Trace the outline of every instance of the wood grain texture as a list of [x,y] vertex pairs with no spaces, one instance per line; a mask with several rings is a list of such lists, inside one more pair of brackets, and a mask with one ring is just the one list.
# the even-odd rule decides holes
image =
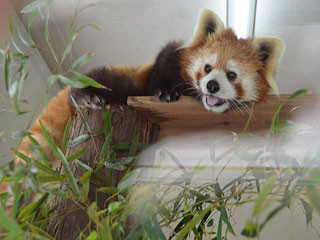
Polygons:
[[[152,143],[156,141],[159,128],[157,124],[152,123],[136,110],[128,106],[112,105],[109,108],[113,130],[112,139],[112,144],[125,143],[131,143],[134,131],[138,134],[140,142],[148,143]],[[53,213],[53,216],[59,216],[51,218],[47,231],[57,239],[65,240],[66,239],[76,239],[80,231],[88,232],[84,229],[89,221],[87,213],[81,208],[83,204],[70,200],[63,200],[56,196],[52,201],[54,205],[61,203],[57,210]],[[67,156],[80,149],[85,147],[88,149],[85,153],[79,160],[93,168],[95,162],[99,157],[105,139],[104,135],[100,135],[78,145],[67,149],[66,156]],[[111,179],[103,179],[91,178],[90,189],[88,196],[88,205],[95,200],[99,209],[105,209],[107,195],[98,191],[98,188],[105,186],[105,181],[111,182]],[[87,120],[92,132],[95,132],[103,128],[104,116],[104,110],[95,110],[83,109],[84,118]],[[79,115],[75,114],[72,118],[71,128],[69,135],[69,142],[79,136],[88,133]],[[69,166],[77,179],[85,173],[73,162]],[[113,181],[115,186],[119,183],[124,174],[124,171],[115,171]],[[127,156],[127,150],[114,150],[117,157]],[[61,215],[65,215],[65,219],[57,225],[58,221],[61,220]],[[63,174],[63,170],[60,166],[60,173]],[[63,187],[68,187],[67,182]]]
[[[248,112],[243,108],[239,111],[233,111],[226,113],[220,114],[207,111],[200,105],[202,104],[191,97],[182,96],[177,102],[167,103],[160,102],[156,97],[129,97],[128,104],[142,112],[153,121],[160,124],[160,131],[159,140],[169,136],[176,136],[176,135],[208,130],[212,131],[217,130],[224,130],[230,132],[232,131],[238,133],[242,131],[248,118]],[[307,94],[285,104],[281,112],[281,117],[293,108],[298,107],[295,111],[290,114],[290,119],[305,123],[314,126],[319,126],[320,102],[320,94]],[[254,119],[249,128],[249,132],[258,132],[267,130],[270,126],[278,98],[277,96],[272,96],[265,102],[253,105],[253,111]],[[288,95],[280,95],[280,103],[290,96]]]

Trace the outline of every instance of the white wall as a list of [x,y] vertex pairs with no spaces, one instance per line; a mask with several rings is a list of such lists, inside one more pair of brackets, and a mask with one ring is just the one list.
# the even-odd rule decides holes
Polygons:
[[279,86],[280,92],[290,93],[301,88],[307,88],[315,92],[320,92],[320,7],[320,1],[318,0],[267,0],[258,0],[257,4],[256,23],[255,32],[256,36],[276,36],[282,38],[285,42],[286,46],[286,50],[282,60],[276,79]]
[[[60,50],[64,44],[64,40],[71,17],[77,4],[84,5],[96,2],[101,2],[98,6],[85,10],[79,17],[78,22],[78,26],[90,23],[96,24],[101,28],[100,32],[91,28],[84,31],[75,42],[71,58],[74,59],[85,53],[92,52],[95,54],[91,61],[82,71],[86,71],[93,67],[106,64],[110,65],[133,64],[142,64],[153,61],[162,46],[169,40],[182,39],[187,40],[192,36],[193,30],[199,10],[204,7],[212,9],[218,13],[222,19],[226,19],[226,0],[213,1],[209,0],[113,0],[98,1],[86,0],[79,1],[74,0],[55,0],[52,11],[50,24],[52,43],[56,50]],[[43,31],[44,27],[40,21],[36,21],[32,30],[35,41],[46,48],[44,41]],[[54,61],[46,51],[41,51],[50,68],[53,70],[55,65]],[[22,15],[23,22],[27,23],[27,17]]]
[[[37,104],[41,102],[39,109],[35,114],[36,117],[44,106],[46,102],[42,98],[47,88],[47,79],[50,74],[50,70],[37,50],[34,50],[30,56],[30,60],[26,66],[26,71],[30,72],[29,76],[25,81],[23,88],[21,99],[28,100],[27,104],[21,103],[21,111],[28,111],[28,113],[23,115],[17,116],[14,110],[13,101],[5,89],[3,75],[4,77],[3,66],[3,57],[0,53],[0,124],[0,154],[4,157],[0,157],[0,167],[12,159],[12,153],[10,149],[18,146],[19,139],[13,139],[11,136],[12,132],[20,130],[26,130],[28,123],[31,118]],[[13,11],[11,15],[14,27],[14,32],[16,33],[20,31],[22,36],[26,39],[27,37],[26,32],[23,25]],[[27,50],[19,40],[15,33],[14,40],[22,51]],[[49,92],[48,99],[49,99],[56,94],[58,90],[57,85]],[[0,48],[5,49],[5,44],[0,44]],[[13,47],[10,51],[14,52],[16,51]]]

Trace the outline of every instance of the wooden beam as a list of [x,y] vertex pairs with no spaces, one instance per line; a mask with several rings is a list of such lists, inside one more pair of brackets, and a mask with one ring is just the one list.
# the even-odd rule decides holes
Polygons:
[[[145,96],[147,97],[128,97],[128,104],[142,112],[150,119],[154,122],[159,123],[161,130],[160,129],[159,139],[174,135],[189,133],[196,131],[213,130],[219,129],[220,130],[232,131],[238,133],[242,131],[248,118],[248,113],[245,108],[238,111],[232,111],[227,113],[219,114],[207,111],[203,107],[200,102],[191,97],[181,97],[177,102],[167,103],[160,102],[157,97]],[[320,126],[320,94],[307,94],[303,96],[286,103],[281,112],[281,117],[294,108],[298,108],[290,114],[290,119],[305,123],[315,127]],[[254,119],[249,128],[249,132],[258,132],[267,130],[270,126],[278,98],[277,96],[271,96],[268,100],[262,103],[253,105],[253,111]],[[280,102],[282,102],[291,95],[280,95]]]

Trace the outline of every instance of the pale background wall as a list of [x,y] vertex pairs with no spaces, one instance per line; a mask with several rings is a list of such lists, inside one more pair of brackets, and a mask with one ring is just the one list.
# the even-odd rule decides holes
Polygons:
[[[100,32],[93,29],[86,29],[75,42],[74,48],[70,57],[71,61],[85,53],[92,51],[95,55],[90,63],[81,70],[87,72],[90,68],[104,64],[114,65],[121,64],[142,64],[153,60],[160,48],[170,39],[187,39],[191,36],[198,12],[203,7],[210,8],[217,12],[222,19],[226,20],[226,0],[114,0],[103,0],[98,6],[85,10],[79,17],[78,25],[90,23],[96,24],[101,28]],[[282,38],[286,44],[286,51],[284,55],[276,77],[281,93],[290,93],[301,88],[307,88],[316,92],[320,91],[319,79],[320,71],[320,46],[319,42],[320,36],[320,0],[258,0],[255,32],[256,36],[276,36]],[[50,24],[52,43],[56,50],[60,50],[64,44],[68,23],[77,4],[83,6],[98,1],[84,0],[55,0],[52,11]],[[34,39],[44,47],[43,25],[37,20],[32,29]],[[54,69],[54,61],[46,51],[41,52],[50,69]],[[22,16],[23,22],[27,23],[27,16]],[[68,60],[63,67],[68,68]]]
[[[13,139],[11,136],[12,132],[20,130],[27,130],[28,123],[31,118],[37,104],[40,100],[42,103],[39,108],[39,110],[35,112],[35,116],[37,116],[45,105],[46,101],[43,97],[47,87],[47,79],[50,74],[50,70],[43,59],[38,50],[34,50],[30,56],[30,60],[26,67],[26,71],[30,72],[29,76],[25,81],[23,88],[21,99],[28,100],[27,104],[21,103],[21,111],[29,111],[26,114],[17,116],[14,110],[13,101],[10,97],[5,88],[4,79],[3,80],[4,73],[2,65],[3,61],[3,57],[0,53],[0,167],[12,159],[12,152],[9,148],[16,147],[19,142],[19,139]],[[13,22],[14,30],[17,34],[18,30],[24,38],[27,39],[27,33],[22,23],[13,11],[11,15]],[[57,93],[59,87],[54,86],[48,94],[47,100],[49,99]],[[27,50],[19,40],[15,33],[14,39],[18,46],[23,51]],[[6,47],[4,43],[0,43],[0,48],[5,49]],[[13,48],[12,51],[16,51]]]

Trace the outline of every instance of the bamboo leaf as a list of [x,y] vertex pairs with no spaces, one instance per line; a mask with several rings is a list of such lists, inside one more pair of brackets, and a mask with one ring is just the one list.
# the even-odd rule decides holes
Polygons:
[[32,135],[33,134],[27,131],[16,131],[12,133],[12,138],[21,138]]
[[103,192],[104,193],[110,194],[112,195],[117,193],[118,191],[118,189],[114,187],[102,187],[98,189],[100,190],[99,191]]
[[45,38],[48,44],[49,44],[49,27],[48,24],[49,26],[49,21],[50,13],[48,12],[45,25]]
[[222,215],[220,214],[218,225],[217,236],[217,240],[222,240],[222,226],[223,224]]
[[257,232],[258,226],[258,225],[254,223],[253,224],[251,220],[247,220],[245,227],[241,233],[241,234],[250,238],[254,238],[257,236],[258,230]]
[[109,204],[108,209],[108,210],[110,213],[114,212],[120,207],[121,203],[122,202],[116,201],[118,202],[113,202]]
[[255,204],[253,210],[253,214],[251,215],[255,216],[261,212],[262,208],[262,206],[264,202],[267,198],[269,194],[271,191],[272,190],[277,178],[276,179],[276,175],[274,175],[270,177],[265,183],[256,199]]
[[227,226],[228,231],[234,235],[235,235],[235,233],[231,224],[228,217],[227,212],[225,207],[223,206],[224,207],[220,207],[219,211],[220,211],[222,219],[226,224]]
[[202,211],[196,216],[192,218],[192,220],[187,223],[181,230],[177,236],[176,240],[181,240],[185,238],[192,228],[194,228],[203,218],[210,209],[209,208]]
[[98,239],[98,233],[96,231],[92,231],[86,239],[87,240],[94,240]]
[[310,185],[312,186],[307,186],[307,190],[308,196],[309,199],[311,204],[318,213],[320,216],[320,193],[314,185]]
[[295,92],[290,96],[285,100],[288,101],[289,101],[304,95],[308,93],[308,90],[306,89],[302,89],[300,90],[299,90]]
[[313,216],[313,209],[308,202],[307,203],[304,199],[300,199],[301,202],[303,206],[305,212],[306,220],[306,224],[309,225],[309,224],[312,220]]
[[9,51],[7,51],[4,58],[4,77],[6,90],[9,91],[9,87],[11,84],[10,70],[11,62],[11,56]]
[[82,186],[80,196],[83,201],[87,201],[86,200],[88,196],[90,184],[89,178],[90,179],[89,177],[87,180],[87,181],[84,182]]
[[88,123],[83,116],[77,103],[72,96],[73,95],[70,95],[71,101],[72,99],[73,104],[75,107],[80,116],[80,117],[88,132],[91,133],[91,130]]
[[7,215],[7,211],[2,207],[2,204],[0,204],[0,221],[6,228],[12,232],[14,232],[18,235],[20,235],[22,233],[22,229],[20,227],[12,218]]
[[51,0],[37,0],[35,1],[34,1],[26,6],[25,6],[21,12],[22,13],[30,13],[36,11],[37,11],[42,8],[49,5],[51,2]]
[[87,150],[87,148],[83,148],[81,149],[80,149],[77,151],[71,154],[67,157],[67,161],[70,163],[76,159],[81,157]]
[[77,145],[86,141],[90,138],[90,135],[88,134],[84,134],[82,135],[81,135],[72,140],[68,145],[68,147],[72,147]]
[[41,121],[40,122],[40,126],[43,133],[52,151],[57,159],[60,159],[60,154],[58,153],[58,149],[53,139],[50,135],[49,133]]
[[76,60],[73,64],[72,69],[75,70],[86,64],[90,59],[93,55],[93,53],[90,53],[83,55]]
[[89,77],[79,73],[75,71],[72,71],[72,74],[75,79],[84,84],[90,86],[97,88],[105,88],[107,87],[103,87],[101,84],[97,82],[93,79]]
[[68,121],[65,128],[63,137],[61,147],[62,152],[65,153],[67,146],[68,137],[71,124],[71,117],[69,117]]
[[139,176],[141,170],[139,169],[134,169],[123,177],[119,183],[117,187],[118,187],[119,191],[120,192],[124,190],[130,186],[134,185],[137,181],[137,177]]
[[75,162],[78,167],[83,171],[88,172],[93,172],[91,167],[90,167],[84,163],[76,159]]
[[71,187],[76,195],[76,196],[80,196],[80,192],[79,188],[77,184],[77,181],[74,176],[71,170],[68,162],[64,155],[60,149],[57,149],[59,156],[59,157],[61,160],[64,171],[66,176],[69,181],[69,183]]
[[42,160],[48,164],[51,164],[51,162],[49,158],[45,152],[42,147],[39,143],[34,137],[30,136],[29,137],[29,138],[32,144],[32,147],[33,145],[40,154],[42,159]]

